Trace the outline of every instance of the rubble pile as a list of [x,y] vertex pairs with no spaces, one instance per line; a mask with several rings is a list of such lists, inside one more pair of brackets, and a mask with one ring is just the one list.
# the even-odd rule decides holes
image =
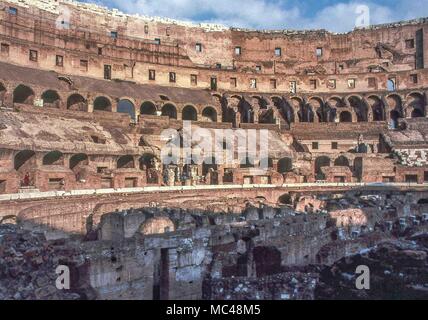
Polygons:
[[[0,300],[59,300],[70,300],[87,299],[91,297],[90,291],[85,288],[82,279],[73,278],[73,274],[82,274],[81,271],[84,266],[84,259],[76,248],[66,245],[65,241],[47,242],[43,234],[23,230],[15,225],[0,225]],[[56,281],[59,275],[55,272],[58,265],[65,265],[70,268],[71,284],[70,290],[58,290],[56,286]],[[78,270],[80,272],[72,272]]]
[[[372,300],[399,299],[428,299],[428,233],[421,233],[404,240],[395,240],[384,242],[357,255],[343,258],[331,266],[324,268],[320,273],[320,281],[317,287],[315,295],[316,299],[329,299],[333,300],[342,299]],[[369,267],[370,273],[370,290],[357,290],[356,285],[356,268],[361,265]]]
[[288,272],[272,276],[257,278],[234,278],[214,279],[204,283],[204,299],[213,300],[313,300],[316,286],[318,279],[318,275],[314,273]]

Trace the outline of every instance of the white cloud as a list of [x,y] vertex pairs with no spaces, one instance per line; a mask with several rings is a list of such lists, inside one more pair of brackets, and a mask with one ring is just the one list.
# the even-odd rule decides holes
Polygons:
[[[358,15],[356,11],[357,6],[363,4],[370,8],[370,24],[384,23],[419,17],[428,15],[428,0],[420,0],[416,1],[400,0],[394,1],[388,6],[376,4],[376,0],[342,2],[322,8],[312,17],[307,17],[298,6],[290,6],[287,0],[162,0],[109,0],[109,4],[128,13],[138,13],[150,16],[158,16],[184,20],[191,20],[197,22],[205,22],[220,23],[228,26],[264,29],[318,29],[323,28],[331,31],[342,32],[352,30],[355,26]],[[102,0],[87,0],[94,2],[107,2]]]

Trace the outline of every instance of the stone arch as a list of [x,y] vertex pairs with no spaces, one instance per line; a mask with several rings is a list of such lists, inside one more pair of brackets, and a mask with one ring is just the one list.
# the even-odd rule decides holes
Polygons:
[[352,122],[352,114],[348,111],[341,111],[339,117],[339,121],[342,123],[348,123]]
[[106,111],[111,112],[112,110],[112,104],[109,98],[102,96],[98,96],[94,101],[94,111]]
[[58,151],[53,151],[48,153],[43,157],[42,164],[45,165],[59,165],[63,166],[64,164],[64,156],[62,152]]
[[306,103],[302,104],[298,112],[299,122],[304,123],[310,123],[314,122],[314,112],[310,104],[307,103],[305,104]]
[[125,99],[127,98],[119,100],[117,107],[117,112],[120,113],[128,114],[132,120],[136,120],[136,115],[135,106],[133,102],[129,99]]
[[351,107],[355,112],[357,118],[357,122],[367,122],[368,120],[368,111],[367,106],[362,98],[358,96],[354,95],[353,95],[348,98],[349,103]]
[[175,226],[173,222],[170,218],[164,216],[162,217],[153,217],[148,219],[143,223],[140,226],[138,232],[143,235],[150,235],[161,234],[175,231]]
[[337,158],[334,162],[334,166],[345,167],[350,167],[350,163],[348,158],[344,156],[341,156]]
[[420,117],[424,117],[426,113],[425,106],[425,100],[424,95],[418,92],[413,92],[409,94],[408,94],[406,98],[407,109],[406,111],[407,117],[416,118]]
[[315,112],[319,120],[319,122],[326,122],[325,107],[324,101],[319,97],[311,97],[308,99],[308,103],[313,111],[314,112]]
[[271,99],[274,105],[279,111],[284,120],[289,124],[294,123],[295,121],[295,116],[294,118],[295,113],[293,108],[284,98],[277,96],[272,96]]
[[44,107],[53,108],[60,108],[61,103],[61,99],[57,91],[53,90],[47,90],[42,94],[41,98],[43,101],[43,105]]
[[36,155],[34,151],[30,150],[24,150],[17,153],[14,158],[14,169],[17,171],[28,171],[32,169],[36,168]]
[[241,117],[241,123],[254,123],[254,111],[253,107],[249,102],[244,99],[241,99],[238,105],[238,109],[240,113]]
[[372,117],[373,121],[377,122],[378,121],[386,121],[386,109],[384,103],[380,97],[374,95],[367,97],[367,100],[371,109]]
[[122,169],[126,168],[127,169],[131,168],[135,168],[135,161],[133,156],[131,155],[125,155],[120,157],[119,157],[116,164],[117,164],[117,169]]
[[203,121],[208,122],[217,122],[217,112],[215,108],[210,106],[206,106],[202,112],[202,117]]
[[327,102],[331,107],[336,109],[341,108],[345,108],[346,106],[346,105],[341,97],[337,96],[333,96],[329,98],[328,98]]
[[140,169],[143,170],[144,168],[148,169],[152,169],[156,167],[155,161],[153,160],[158,160],[158,159],[154,154],[150,153],[145,153],[140,157],[139,161],[140,165]]
[[315,175],[317,180],[325,180],[326,177],[322,171],[322,168],[325,167],[330,167],[331,162],[329,157],[325,156],[320,156],[315,159]]
[[271,108],[269,109],[264,109],[260,110],[259,117],[259,123],[262,124],[274,124],[276,123],[275,114],[274,110]]
[[290,172],[293,170],[293,163],[292,158],[288,157],[284,157],[286,158],[281,158],[278,162],[277,167],[277,171],[282,174]]
[[281,195],[278,199],[278,203],[281,205],[291,205],[293,204],[293,200],[292,196],[288,193]]
[[398,127],[398,123],[399,119],[404,117],[404,113],[402,101],[402,97],[396,94],[391,94],[386,97],[386,101],[388,105],[389,110],[390,122],[390,126],[394,129]]
[[67,109],[74,111],[80,111],[87,112],[88,110],[87,102],[85,98],[81,95],[76,93],[71,95],[70,95],[67,100]]
[[196,108],[192,105],[186,105],[182,110],[182,120],[195,121],[199,120],[198,119],[198,116]]
[[156,106],[153,102],[149,101],[145,101],[141,104],[140,109],[140,114],[143,115],[155,115],[157,114],[157,110]]
[[30,87],[20,84],[15,89],[13,93],[13,103],[26,104],[33,105],[34,103],[34,99],[35,95],[33,90]]
[[71,157],[69,163],[69,167],[72,171],[73,170],[78,167],[85,166],[89,165],[89,159],[87,155],[82,153],[78,154],[76,154]]
[[162,111],[162,116],[167,116],[172,119],[177,119],[177,109],[175,105],[171,103],[166,103],[162,108],[161,113]]

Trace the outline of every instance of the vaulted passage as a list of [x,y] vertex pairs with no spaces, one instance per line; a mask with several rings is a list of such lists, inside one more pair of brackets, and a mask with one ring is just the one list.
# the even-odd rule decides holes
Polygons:
[[203,110],[202,115],[203,121],[210,122],[217,122],[217,114],[216,110],[212,107],[207,107]]
[[24,85],[20,85],[14,90],[13,95],[13,103],[25,104],[32,105],[34,104],[34,93],[32,89]]
[[340,114],[340,115],[339,119],[341,123],[348,123],[352,122],[352,116],[350,112],[346,111],[342,111]]
[[120,113],[124,113],[129,115],[132,120],[136,120],[136,116],[134,104],[129,100],[125,99],[124,100],[120,100],[117,106],[117,112]]
[[42,95],[43,105],[44,107],[53,108],[60,108],[61,102],[60,96],[59,95],[56,91],[52,90],[46,90]]
[[129,155],[128,155],[120,157],[117,161],[117,167],[118,169],[129,168],[135,168],[135,162],[133,156]]
[[290,158],[283,158],[278,161],[278,172],[283,174],[289,172],[291,172],[293,168],[292,159]]
[[111,103],[109,99],[105,97],[97,97],[94,102],[94,111],[112,111],[112,107]]
[[157,111],[156,107],[152,102],[146,101],[141,105],[140,112],[141,115],[156,115],[156,111]]
[[196,109],[192,106],[186,106],[183,108],[182,115],[182,119],[185,120],[193,121],[197,121],[197,113]]
[[58,165],[63,166],[64,164],[64,156],[61,152],[57,151],[54,151],[47,154],[43,157],[43,162],[42,160],[43,165]]
[[177,119],[177,111],[176,107],[172,104],[166,103],[162,108],[162,116],[166,116],[172,119]]
[[74,111],[80,111],[87,112],[88,110],[86,99],[81,95],[79,94],[72,94],[67,100],[67,109]]
[[329,167],[331,162],[330,163],[330,158],[329,158],[325,156],[321,156],[321,157],[316,158],[315,163],[315,171],[316,179],[319,180],[325,180],[326,177],[322,171],[322,168],[325,167]]

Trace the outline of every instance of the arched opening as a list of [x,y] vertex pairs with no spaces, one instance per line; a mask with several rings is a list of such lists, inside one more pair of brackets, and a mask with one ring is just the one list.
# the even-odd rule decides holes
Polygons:
[[326,178],[322,170],[323,167],[330,167],[330,159],[326,156],[320,156],[322,157],[317,157],[315,161],[315,175],[317,180],[325,180]]
[[308,104],[302,104],[299,111],[298,112],[299,122],[304,123],[310,123],[314,122],[314,113],[310,105]]
[[175,226],[173,222],[167,217],[154,217],[148,219],[143,223],[141,225],[138,232],[143,235],[147,235],[162,234],[172,232],[176,231],[175,230]]
[[316,114],[319,120],[319,122],[327,122],[326,109],[325,109],[323,101],[319,98],[311,98],[308,103],[311,109],[311,110],[316,111]]
[[58,165],[63,166],[64,164],[64,156],[61,152],[57,151],[53,151],[45,155],[43,158],[42,164],[46,166],[47,165]]
[[357,121],[360,122],[367,122],[368,120],[368,112],[367,107],[363,100],[360,98],[356,96],[351,96],[348,100],[351,106],[355,112],[357,117]]
[[337,158],[334,163],[334,166],[348,167],[350,166],[349,161],[345,156],[341,156]]
[[273,109],[262,109],[264,110],[260,110],[259,119],[259,123],[262,124],[275,124],[275,117]]
[[1,82],[0,84],[0,106],[3,106],[4,102],[5,94],[6,96],[6,91],[7,91],[5,87]]
[[121,156],[117,161],[117,169],[124,169],[135,168],[135,164],[134,157],[130,155],[124,155],[126,156]]
[[109,99],[101,96],[102,97],[97,97],[94,102],[94,111],[106,111],[111,112],[112,110],[112,105]]
[[185,106],[182,111],[182,119],[185,120],[193,121],[197,121],[197,113],[196,109],[192,106],[188,105],[189,106]]
[[13,95],[13,103],[24,104],[33,105],[34,103],[34,93],[32,89],[24,85],[20,85],[14,90]]
[[172,104],[166,103],[162,108],[162,116],[168,116],[168,117],[173,119],[177,119],[177,112],[176,107]]
[[87,155],[85,154],[75,154],[77,155],[73,155],[70,159],[69,166],[71,170],[73,170],[79,167],[86,166],[89,164],[89,160]]
[[35,152],[30,150],[23,150],[16,154],[14,158],[14,167],[16,171],[29,171],[36,168],[36,159]]
[[136,116],[134,104],[129,100],[127,99],[123,99],[119,101],[117,107],[117,112],[120,113],[124,113],[129,115],[132,120],[136,120]]
[[59,95],[56,91],[52,90],[48,90],[44,92],[41,97],[43,101],[43,105],[44,107],[53,108],[60,108],[61,100]]
[[292,171],[293,169],[292,159],[287,157],[279,160],[278,165],[278,167],[277,171],[282,174],[287,173]]
[[157,110],[155,104],[149,101],[145,101],[147,102],[143,102],[140,108],[140,114],[143,115],[156,115]]
[[363,166],[363,158],[361,157],[356,157],[354,161],[354,174],[358,179],[360,181],[362,180]]
[[76,111],[80,111],[87,112],[88,110],[87,103],[85,99],[82,95],[78,94],[72,94],[67,100],[67,109],[69,110]]
[[218,165],[217,165],[215,157],[211,157],[213,158],[208,158],[203,161],[202,166],[202,174],[205,178],[205,183],[211,185],[216,185],[219,183],[218,174]]
[[290,205],[294,204],[292,202],[292,198],[290,194],[285,194],[281,196],[280,196],[278,200],[278,203],[281,205]]
[[150,153],[146,153],[142,155],[139,160],[140,164],[140,168],[141,170],[148,169],[156,168],[156,162],[157,160],[156,156]]
[[408,110],[408,115],[413,118],[425,117],[425,100],[422,94],[416,93],[411,93],[407,98],[407,104],[409,111]]
[[158,170],[160,170],[159,165],[160,167],[160,163],[156,157],[156,156],[150,153],[144,153],[139,160],[140,168],[140,170],[144,170],[146,173],[146,177],[148,185],[149,184],[156,184],[160,181],[159,180]]
[[202,115],[203,121],[208,122],[217,122],[217,114],[216,110],[212,107],[207,107],[203,110]]
[[397,129],[398,127],[399,119],[402,118],[400,113],[398,111],[394,110],[393,109],[390,114],[391,121],[390,126],[393,129]]
[[340,114],[340,115],[339,119],[341,123],[348,123],[352,122],[352,114],[350,112],[346,111],[342,111]]
[[373,117],[373,121],[386,121],[385,106],[383,102],[380,98],[379,98],[375,96],[368,97],[368,101],[371,107]]
[[412,119],[413,118],[417,118],[424,117],[423,111],[419,109],[414,109],[411,114]]
[[248,103],[245,99],[241,99],[238,105],[238,109],[240,113],[241,119],[241,123],[254,123],[254,111],[250,103]]
[[294,111],[292,106],[281,97],[272,97],[272,102],[273,100],[274,105],[279,111],[283,119],[289,124],[294,123],[295,119],[294,118]]

